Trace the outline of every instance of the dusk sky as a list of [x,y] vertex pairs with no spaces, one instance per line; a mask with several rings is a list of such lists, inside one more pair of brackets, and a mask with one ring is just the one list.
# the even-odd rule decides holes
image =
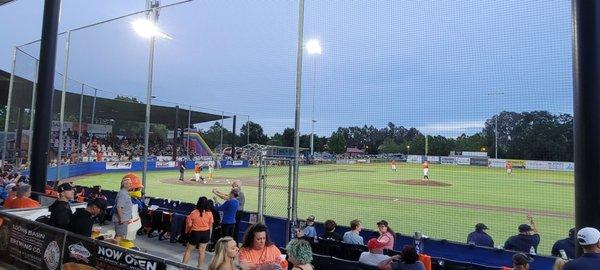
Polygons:
[[[304,55],[301,132],[309,133],[313,92],[317,135],[330,135],[338,126],[371,125],[380,128],[391,122],[408,127],[417,127],[424,133],[451,136],[480,131],[486,119],[502,110],[515,111],[548,110],[554,113],[572,113],[571,20],[570,0],[508,1],[425,0],[367,1],[314,1],[306,0],[304,40],[319,39],[323,47],[323,55]],[[261,124],[269,135],[294,125],[294,110],[298,3],[294,1],[196,1],[161,10],[159,26],[174,39],[159,40],[156,47],[154,96],[158,99],[217,110],[206,112],[250,115],[250,119]],[[136,35],[130,22],[145,16],[140,15],[73,33],[69,76],[101,89],[141,97],[146,91],[148,40]],[[42,0],[20,0],[0,7],[0,69],[11,71],[12,46],[39,39],[43,4]],[[63,0],[60,27],[61,31],[143,9],[145,0],[104,1]],[[58,39],[57,72],[64,69],[64,36]],[[24,62],[17,70],[25,77],[31,74],[31,65]],[[37,56],[39,47],[35,44],[22,49]],[[177,1],[162,1],[163,6]]]

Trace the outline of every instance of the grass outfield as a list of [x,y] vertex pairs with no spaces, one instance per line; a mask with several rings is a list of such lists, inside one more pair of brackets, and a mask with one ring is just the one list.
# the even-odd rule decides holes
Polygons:
[[[301,166],[300,171],[298,212],[301,218],[313,213],[320,222],[330,218],[349,226],[349,221],[356,218],[362,219],[366,228],[375,229],[377,220],[386,219],[396,232],[407,234],[418,231],[434,238],[464,241],[476,223],[483,222],[491,229],[487,232],[494,238],[496,246],[503,244],[508,237],[517,233],[517,225],[526,222],[526,214],[532,214],[537,222],[542,239],[538,252],[548,255],[554,241],[564,238],[574,223],[573,173],[514,169],[513,175],[507,175],[503,169],[480,167],[444,165],[430,165],[430,179],[447,186],[431,186],[398,184],[393,181],[416,180],[421,178],[422,172],[419,164],[399,164],[397,172],[390,171],[388,164],[378,164],[326,165]],[[211,196],[211,190],[217,186],[183,185],[177,182],[178,170],[150,172],[146,192],[152,196],[195,202],[199,196]],[[266,213],[270,215],[286,216],[288,166],[274,166],[267,169]],[[224,179],[240,179],[245,182],[246,210],[256,211],[258,168],[216,170],[215,176],[224,186],[219,189],[226,190]],[[124,172],[85,176],[77,182],[81,185],[102,185],[104,189],[118,190],[119,180]],[[185,177],[192,177],[189,169]]]

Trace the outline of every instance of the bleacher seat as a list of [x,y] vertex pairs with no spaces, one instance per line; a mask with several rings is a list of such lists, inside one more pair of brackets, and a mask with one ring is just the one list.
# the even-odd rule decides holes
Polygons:
[[368,252],[368,250],[367,246],[361,245],[342,243],[340,243],[339,250],[337,254],[338,255],[332,255],[342,259],[349,260],[358,261],[362,252]]
[[312,249],[314,253],[322,255],[334,256],[338,256],[338,255],[340,248],[340,242],[332,240],[328,240],[320,239],[318,241],[311,244]]
[[315,270],[326,270],[331,269],[332,261],[332,257],[323,255],[315,254],[313,254],[313,259],[312,264]]
[[329,269],[340,270],[359,270],[361,269],[359,264],[358,261],[346,260],[334,257],[332,257],[332,267]]

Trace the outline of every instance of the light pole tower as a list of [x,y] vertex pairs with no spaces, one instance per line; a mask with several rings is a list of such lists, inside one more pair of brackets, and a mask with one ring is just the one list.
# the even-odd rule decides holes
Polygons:
[[[314,154],[314,126],[316,121],[314,118],[315,99],[316,87],[316,56],[313,59],[313,82],[312,101],[311,124],[310,147],[310,155],[313,156]],[[312,39],[306,43],[306,48],[309,55],[322,55],[322,48],[319,41],[320,40]]]

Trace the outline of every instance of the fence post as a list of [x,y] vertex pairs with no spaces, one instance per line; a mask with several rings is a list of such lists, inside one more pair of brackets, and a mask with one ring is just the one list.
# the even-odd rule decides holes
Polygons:
[[265,180],[264,161],[262,153],[259,157],[259,176],[258,197],[258,222],[260,223],[264,223],[264,196]]
[[12,68],[10,78],[8,96],[7,100],[6,113],[4,131],[4,135],[2,153],[2,164],[4,167],[5,161],[6,163],[7,151],[8,131],[10,119],[11,106],[12,100],[12,94],[14,86],[14,81],[16,65],[17,47],[15,47],[14,50],[12,62]]

